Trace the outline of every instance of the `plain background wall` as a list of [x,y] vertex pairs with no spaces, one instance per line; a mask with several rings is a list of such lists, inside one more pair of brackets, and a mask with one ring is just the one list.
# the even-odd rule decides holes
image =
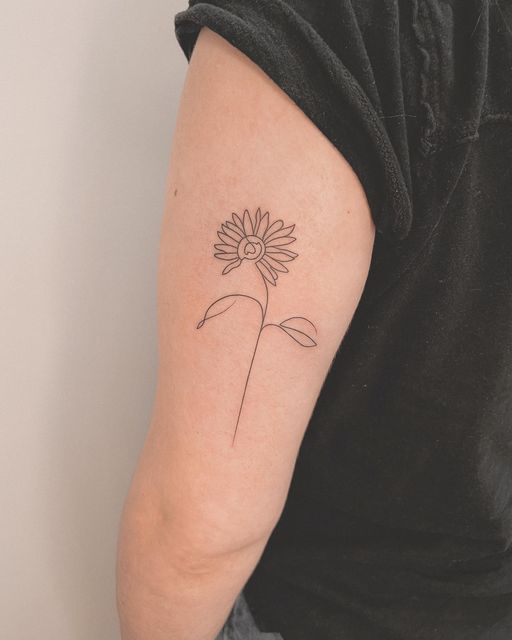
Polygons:
[[0,26],[0,165],[1,419],[0,476],[1,522],[0,639],[5,640],[118,640],[115,606],[114,558],[119,515],[138,453],[148,427],[156,377],[156,262],[168,159],[179,96],[187,65],[174,37],[173,16],[186,5],[185,0],[18,0],[2,3]]

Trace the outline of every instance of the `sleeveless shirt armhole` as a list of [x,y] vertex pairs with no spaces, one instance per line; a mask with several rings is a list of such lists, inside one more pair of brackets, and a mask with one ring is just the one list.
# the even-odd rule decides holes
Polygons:
[[408,235],[412,222],[412,207],[408,191],[394,150],[380,118],[359,84],[312,26],[281,0],[261,2],[254,0],[215,0],[208,2],[195,2],[191,0],[189,8],[175,15],[175,35],[186,57],[189,61],[200,30],[204,25],[224,38],[261,68],[293,101],[340,152],[356,173],[365,191],[377,232],[390,241],[402,240]]

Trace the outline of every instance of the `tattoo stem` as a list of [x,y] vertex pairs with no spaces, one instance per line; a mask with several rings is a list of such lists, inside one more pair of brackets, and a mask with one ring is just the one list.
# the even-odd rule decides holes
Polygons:
[[234,447],[235,440],[242,411],[244,400],[246,393],[250,376],[258,345],[265,322],[265,318],[267,310],[268,304],[268,286],[266,280],[262,278],[265,288],[265,304],[263,308],[263,312],[261,322],[256,341],[250,364],[244,387],[243,393],[240,405],[235,428],[232,441],[232,447]]

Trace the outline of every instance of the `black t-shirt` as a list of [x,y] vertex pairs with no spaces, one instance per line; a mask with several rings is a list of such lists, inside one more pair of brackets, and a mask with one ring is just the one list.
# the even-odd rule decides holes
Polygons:
[[201,26],[207,26],[224,37],[261,67],[291,98],[351,163],[366,192],[377,231],[370,271],[362,298],[325,382],[302,443],[284,512],[243,592],[261,630],[278,632],[287,640],[510,640],[512,636],[512,2],[505,0],[216,0],[193,3],[176,17],[176,36],[189,58]]

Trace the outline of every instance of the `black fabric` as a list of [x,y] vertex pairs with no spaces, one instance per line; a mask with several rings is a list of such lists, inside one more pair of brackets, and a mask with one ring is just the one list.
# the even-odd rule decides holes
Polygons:
[[[360,41],[355,40],[357,20],[349,3],[288,2],[260,0],[218,0],[214,2],[191,2],[189,10],[176,16],[177,35],[184,52],[190,57],[200,26],[207,26],[220,34],[256,62],[298,105],[340,150],[351,164],[362,182],[379,230],[398,237],[406,235],[410,227],[411,205],[405,177],[408,173],[408,158],[403,158],[405,166],[401,167],[382,119],[381,105],[374,77]],[[345,32],[336,34],[347,54],[340,58],[321,35],[321,29],[335,16]],[[403,147],[404,133],[397,135],[403,142],[397,146]],[[392,107],[403,111],[403,105],[398,104]]]
[[284,640],[511,640],[512,636],[512,3],[504,0],[218,0],[190,3],[190,8],[176,16],[176,34],[188,58],[201,26],[206,25],[230,41],[259,65],[296,103],[351,163],[366,191],[378,231],[369,276],[359,306],[326,379],[303,440],[284,512],[243,592],[260,629],[282,633]]

